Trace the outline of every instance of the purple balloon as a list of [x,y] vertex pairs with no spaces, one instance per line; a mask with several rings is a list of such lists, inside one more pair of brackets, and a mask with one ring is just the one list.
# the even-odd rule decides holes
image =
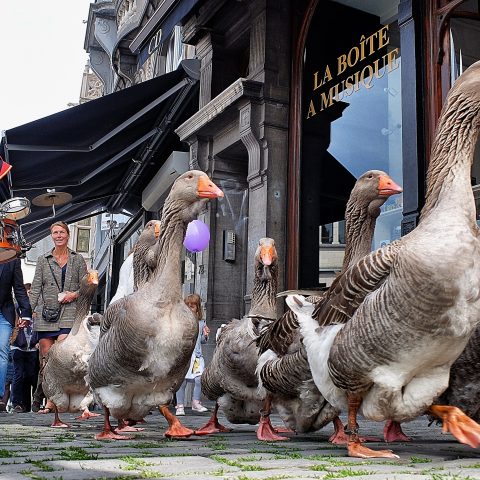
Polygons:
[[202,251],[207,248],[210,238],[210,233],[207,225],[199,220],[193,220],[188,224],[186,233],[185,238],[183,244],[187,250],[194,253]]

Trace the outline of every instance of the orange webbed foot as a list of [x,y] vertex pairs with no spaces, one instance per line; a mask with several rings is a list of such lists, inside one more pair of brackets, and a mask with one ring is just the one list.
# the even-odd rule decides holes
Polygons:
[[99,434],[95,435],[95,439],[98,440],[131,440],[135,438],[134,436],[120,435],[112,431],[103,431]]
[[385,423],[384,430],[384,439],[386,443],[395,442],[409,442],[413,440],[406,435],[402,430],[400,422],[389,420]]
[[429,412],[433,415],[442,420],[443,425],[441,430],[445,433],[450,432],[461,443],[467,444],[473,448],[480,446],[480,425],[469,417],[458,408],[457,407],[449,406],[434,405],[430,407]]
[[366,447],[359,441],[350,441],[348,444],[348,455],[352,457],[363,458],[399,458],[399,456],[395,454],[390,450],[373,450]]
[[265,416],[261,415],[259,426],[257,430],[257,439],[263,441],[281,441],[288,440],[290,438],[277,435],[275,430],[271,424],[269,416]]

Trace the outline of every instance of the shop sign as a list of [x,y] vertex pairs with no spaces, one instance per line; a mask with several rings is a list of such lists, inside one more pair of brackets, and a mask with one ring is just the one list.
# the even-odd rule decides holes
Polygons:
[[[383,77],[386,73],[390,73],[399,67],[399,49],[395,48],[387,51],[387,47],[390,42],[388,24],[368,37],[362,35],[358,45],[353,46],[349,51],[337,57],[335,64],[327,65],[313,74],[312,83],[312,95],[316,95],[310,99],[306,118],[309,119],[313,117],[319,112],[331,107],[334,103],[354,94],[362,88],[369,90],[374,86],[375,80]],[[361,68],[359,64],[383,49],[387,52],[383,56],[374,60]],[[357,67],[356,71],[342,80],[338,80],[339,76]]]

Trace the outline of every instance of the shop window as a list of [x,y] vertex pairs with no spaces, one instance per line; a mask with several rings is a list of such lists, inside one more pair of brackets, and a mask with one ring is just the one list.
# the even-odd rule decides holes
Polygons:
[[91,230],[88,228],[78,228],[77,230],[77,234],[76,251],[80,253],[86,253],[88,254],[90,250],[90,234]]
[[[304,58],[303,87],[300,212],[300,248],[299,287],[317,287],[320,280],[330,283],[342,266],[343,256],[328,244],[337,244],[343,248],[345,241],[344,217],[346,204],[356,180],[365,172],[373,169],[386,171],[397,183],[402,184],[401,56],[397,17],[399,0],[363,2],[359,0],[320,1],[312,20],[306,43]],[[384,205],[377,221],[372,248],[382,247],[399,237],[402,217],[402,197],[397,195],[390,198]],[[324,269],[325,264],[332,267],[329,279]]]

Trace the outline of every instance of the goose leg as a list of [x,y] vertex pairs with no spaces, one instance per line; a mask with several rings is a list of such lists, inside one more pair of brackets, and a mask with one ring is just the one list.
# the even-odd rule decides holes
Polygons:
[[362,445],[358,432],[357,413],[362,401],[362,397],[348,393],[348,424],[347,422],[348,430],[345,431],[349,436],[347,447],[348,449],[348,455],[352,457],[367,458],[400,458],[390,450],[380,450],[376,451],[368,448]]
[[165,418],[169,424],[169,428],[167,430],[164,435],[169,438],[173,437],[178,438],[185,438],[190,436],[196,432],[183,426],[176,416],[170,412],[167,405],[162,406],[158,407],[160,412]]
[[279,441],[288,440],[288,437],[280,436],[276,434],[276,431],[272,425],[270,420],[271,406],[271,395],[267,395],[266,399],[265,399],[262,411],[260,412],[261,414],[259,426],[256,433],[257,435],[257,439],[263,441]]
[[[348,442],[348,436],[345,432],[345,429],[342,422],[338,416],[333,419],[333,427],[335,430],[332,436],[327,440],[336,445],[346,445]],[[382,440],[377,437],[371,437],[367,436],[365,437],[361,436],[363,437],[358,437],[362,443],[365,442],[381,442]]]
[[442,429],[443,433],[449,432],[456,437],[459,442],[469,445],[473,448],[477,448],[480,444],[480,425],[473,420],[456,407],[450,406],[432,405],[427,412],[442,420],[443,424]]
[[392,420],[388,420],[385,424],[383,434],[384,432],[384,438],[385,442],[409,442],[413,440],[406,435],[402,430],[400,423]]
[[[348,444],[349,437],[346,433],[343,424],[338,416],[333,419],[334,429],[334,434],[328,439],[331,443],[339,445],[344,445]],[[382,440],[378,437],[364,436],[359,437],[360,442],[379,442]]]
[[129,432],[142,431],[145,429],[143,428],[139,428],[129,424],[129,420],[120,419],[118,422],[118,427],[114,430],[118,433]]
[[198,430],[195,431],[195,435],[203,435],[216,433],[223,432],[229,432],[232,430],[224,426],[219,423],[217,415],[219,406],[216,402],[215,407],[209,420],[205,425]]
[[88,407],[84,409],[84,410],[80,416],[75,417],[76,420],[85,420],[93,417],[97,417],[101,415],[100,414],[91,412],[89,411]]
[[104,426],[102,432],[99,434],[95,435],[95,439],[100,440],[129,440],[135,438],[132,436],[120,435],[115,432],[112,427],[110,421],[110,413],[108,408],[104,406]]
[[68,428],[71,426],[61,421],[59,417],[59,414],[57,406],[54,404],[53,403],[55,415],[53,423],[52,422],[51,427],[56,428]]

